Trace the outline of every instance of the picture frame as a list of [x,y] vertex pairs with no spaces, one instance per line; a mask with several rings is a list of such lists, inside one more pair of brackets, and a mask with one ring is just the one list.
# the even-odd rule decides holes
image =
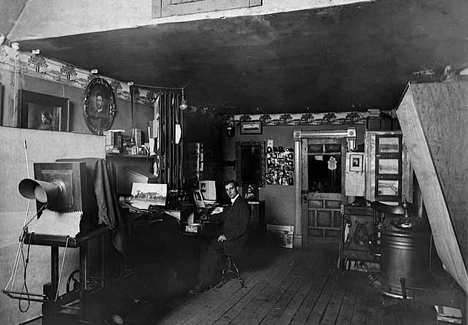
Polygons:
[[400,160],[397,158],[379,158],[378,157],[376,166],[377,174],[380,175],[399,175],[400,173]]
[[85,91],[84,108],[84,118],[89,129],[93,134],[102,135],[104,131],[109,130],[113,123],[117,109],[116,108],[115,99],[113,91],[109,83],[104,78],[96,77],[91,80],[88,84]]
[[356,172],[361,172],[364,170],[363,166],[364,158],[364,154],[360,153],[353,153],[349,154],[349,171]]
[[257,184],[249,183],[246,183],[242,184],[242,197],[248,201],[258,201],[259,197],[259,189]]
[[244,122],[240,122],[240,134],[262,134],[262,122],[260,121],[242,121]]
[[382,199],[394,197],[399,197],[400,191],[400,180],[396,179],[379,179],[378,181],[377,179],[376,197]]
[[21,128],[68,132],[70,131],[70,99],[34,92],[22,89],[23,90],[19,90],[19,102],[18,126]]
[[377,138],[377,154],[394,154],[399,153],[401,148],[400,147],[401,137],[399,136],[381,136]]

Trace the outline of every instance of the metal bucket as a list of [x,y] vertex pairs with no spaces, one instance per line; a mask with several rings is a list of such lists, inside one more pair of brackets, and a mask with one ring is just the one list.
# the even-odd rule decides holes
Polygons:
[[381,253],[381,266],[380,270],[382,289],[383,293],[389,296],[397,298],[414,298],[414,294],[416,290],[428,290],[434,287],[435,279],[431,272],[431,267],[441,264],[439,259],[433,248],[430,244],[431,234],[425,229],[419,229],[402,230],[391,226],[384,229],[382,234]]

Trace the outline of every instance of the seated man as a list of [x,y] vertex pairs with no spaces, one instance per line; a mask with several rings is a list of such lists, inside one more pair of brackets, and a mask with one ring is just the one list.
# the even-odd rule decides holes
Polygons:
[[211,221],[223,223],[221,234],[209,243],[207,249],[201,253],[200,270],[198,276],[198,281],[195,287],[192,291],[195,293],[203,291],[214,285],[213,281],[215,280],[218,263],[223,255],[236,256],[242,256],[247,251],[247,232],[250,219],[250,208],[246,200],[238,194],[235,181],[227,181],[225,184],[225,190],[231,201],[231,205],[227,207],[220,213],[208,215],[205,219]]

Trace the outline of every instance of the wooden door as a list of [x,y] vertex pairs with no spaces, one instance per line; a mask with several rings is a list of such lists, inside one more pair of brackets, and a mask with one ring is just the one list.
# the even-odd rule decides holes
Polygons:
[[302,200],[302,218],[304,245],[309,246],[319,243],[334,242],[338,243],[340,239],[340,225],[343,205],[345,197],[344,194],[344,182],[346,151],[346,140],[343,138],[311,138],[313,139],[302,139],[302,160],[303,164],[302,173],[302,187],[303,191]]

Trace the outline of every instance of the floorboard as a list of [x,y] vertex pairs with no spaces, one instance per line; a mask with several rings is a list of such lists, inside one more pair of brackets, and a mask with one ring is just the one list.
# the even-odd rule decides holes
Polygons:
[[301,285],[296,293],[295,292],[293,298],[275,324],[290,324],[297,312],[312,288],[312,285],[317,281],[317,277],[311,280],[310,275],[306,275],[302,279]]
[[[339,325],[351,324],[352,322],[354,312],[357,298],[357,291],[353,284],[352,278],[347,280],[344,286],[345,287],[344,291],[345,291],[343,298],[342,305],[336,320],[336,324]],[[344,275],[342,278],[346,278]]]
[[298,275],[295,275],[292,283],[286,291],[279,297],[274,305],[264,319],[259,324],[280,324],[279,320],[285,310],[299,289],[304,283],[304,277],[303,273]]
[[321,293],[331,274],[319,277],[314,283],[311,289],[302,303],[293,319],[292,318],[291,324],[305,324],[305,323],[316,303],[321,294]]
[[349,280],[344,275],[340,273],[340,276],[326,308],[322,316],[320,323],[328,325],[331,324],[335,324],[337,318],[341,310],[346,288],[346,284]]
[[308,323],[315,324],[319,324],[321,321],[332,296],[333,292],[339,281],[340,275],[336,270],[332,275],[327,281],[315,304],[313,309],[307,320]]

